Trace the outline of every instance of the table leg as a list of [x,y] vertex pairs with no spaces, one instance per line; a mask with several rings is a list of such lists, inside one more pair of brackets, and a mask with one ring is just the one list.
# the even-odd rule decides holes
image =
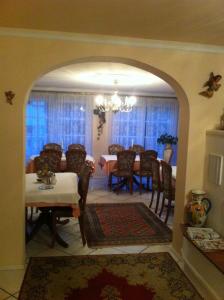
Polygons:
[[[34,223],[33,228],[32,228],[30,233],[27,231],[29,231],[27,227],[26,242],[27,243],[35,236],[42,226],[42,225],[46,224],[49,217],[50,213],[49,209],[43,209],[38,218]],[[28,228],[28,225],[27,226]]]
[[[56,223],[54,228],[54,224],[52,220],[52,213],[50,208],[43,208],[45,209],[41,209],[41,212],[37,220],[36,220],[30,233],[28,231],[28,227],[26,230],[26,243],[27,243],[35,236],[42,226],[42,225],[46,224],[53,235],[53,239],[51,245],[52,248],[54,246],[54,242],[55,240],[63,247],[67,248],[69,245],[62,239],[58,233],[56,227]],[[65,222],[63,221],[60,223],[64,224],[68,223],[69,220],[65,220]],[[57,220],[54,221],[57,223]]]

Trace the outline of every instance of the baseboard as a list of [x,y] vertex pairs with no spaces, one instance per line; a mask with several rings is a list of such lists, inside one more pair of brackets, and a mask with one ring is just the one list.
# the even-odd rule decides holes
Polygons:
[[181,254],[177,252],[173,246],[172,247],[172,243],[170,246],[170,250],[174,256],[175,256],[178,261],[181,260],[183,260]]
[[203,299],[208,300],[223,300],[211,287],[204,279],[200,274],[189,261],[185,255],[184,256],[183,249],[181,251],[182,255],[182,259],[184,262],[184,270],[188,278],[190,278],[192,282],[197,288],[197,289],[199,292],[203,297]]
[[25,269],[25,265],[12,265],[8,266],[0,266],[0,271],[14,270]]

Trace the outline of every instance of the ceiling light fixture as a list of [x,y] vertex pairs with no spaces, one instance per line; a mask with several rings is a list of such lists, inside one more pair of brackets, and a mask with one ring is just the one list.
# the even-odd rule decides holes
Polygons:
[[[130,96],[120,97],[118,94],[118,90],[114,91],[113,95],[109,97],[106,97],[102,95],[97,95],[95,99],[96,107],[99,111],[104,112],[112,111],[113,112],[119,112],[117,111],[126,112],[130,112],[135,104],[136,104],[137,100],[135,96]],[[114,83],[116,85],[118,84],[117,80],[115,80]]]

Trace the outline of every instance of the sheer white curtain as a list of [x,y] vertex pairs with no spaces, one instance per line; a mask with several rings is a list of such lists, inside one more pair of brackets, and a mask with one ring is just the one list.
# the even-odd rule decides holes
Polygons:
[[[158,157],[163,157],[164,145],[157,145],[157,138],[162,134],[167,133],[174,136],[177,136],[178,130],[178,124],[179,108],[178,103],[176,98],[165,98],[161,97],[151,98],[149,97],[146,102],[146,108],[145,131],[145,139],[144,144],[146,149],[155,149],[158,153]],[[177,146],[173,144],[174,154],[171,163],[176,164],[176,160]]]
[[29,99],[27,106],[26,123],[27,121],[27,137],[26,156],[28,159],[31,155],[39,153],[45,143],[55,142],[62,145],[65,152],[69,144],[78,143],[85,145],[87,152],[92,154],[92,125],[93,95],[85,95],[73,93],[49,92],[32,92]]
[[145,118],[146,111],[145,108],[145,99],[138,98],[138,102],[132,110],[131,112],[122,112],[112,113],[111,127],[110,138],[110,144],[120,144],[127,148],[134,144],[139,144],[144,145]]
[[[176,98],[154,97],[142,97],[138,96],[137,104],[130,113],[123,112],[113,113],[111,119],[111,127],[110,142],[111,144],[116,143],[123,145],[127,148],[133,144],[138,144],[142,145],[147,149],[153,149],[157,151],[159,158],[163,156],[164,145],[157,145],[157,138],[162,134],[166,133],[177,136],[178,128],[178,103]],[[174,146],[174,156],[172,162],[174,165],[176,162],[176,146]]]

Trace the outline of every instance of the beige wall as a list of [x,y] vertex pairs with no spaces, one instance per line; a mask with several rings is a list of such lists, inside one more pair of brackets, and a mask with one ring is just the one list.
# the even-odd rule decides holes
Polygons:
[[[1,97],[0,106],[0,131],[1,147],[0,164],[1,168],[0,179],[1,189],[0,212],[0,267],[22,265],[24,261],[24,144],[25,137],[24,126],[24,109],[26,99],[34,80],[43,74],[60,66],[74,62],[79,59],[85,59],[89,57],[99,61],[96,57],[112,57],[117,61],[123,61],[150,71],[168,81],[174,88],[180,101],[180,123],[176,205],[174,223],[174,247],[180,251],[182,239],[178,224],[183,220],[184,203],[186,199],[185,195],[193,188],[202,188],[205,144],[205,130],[213,127],[222,111],[224,90],[220,89],[211,100],[206,99],[198,95],[203,84],[211,70],[216,73],[223,74],[224,68],[223,64],[224,54],[214,54],[142,47],[137,47],[111,44],[80,42],[44,38],[6,37],[1,36],[0,41],[0,93]],[[10,105],[5,102],[4,93],[8,90],[13,90],[16,94],[14,105]],[[104,145],[104,141],[102,137],[96,150],[101,152]],[[189,128],[189,142],[187,145],[188,130]],[[188,127],[188,117],[190,122]]]

